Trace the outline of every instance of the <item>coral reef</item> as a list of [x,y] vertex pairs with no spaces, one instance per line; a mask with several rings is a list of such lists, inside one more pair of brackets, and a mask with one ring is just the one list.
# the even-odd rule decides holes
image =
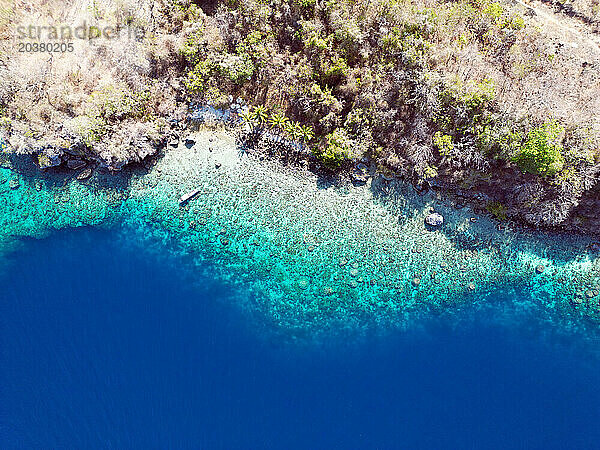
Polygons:
[[[317,332],[333,325],[339,329],[362,327],[405,326],[415,314],[449,311],[467,303],[485,302],[497,290],[519,288],[529,293],[522,301],[542,306],[548,317],[564,327],[600,321],[600,255],[597,244],[590,238],[496,229],[496,223],[485,217],[478,217],[468,208],[459,209],[431,194],[420,195],[406,182],[375,177],[360,185],[335,181],[300,168],[291,168],[241,152],[230,133],[201,131],[187,143],[183,140],[150,168],[117,175],[97,171],[88,181],[65,180],[62,172],[19,174],[0,168],[1,242],[20,236],[42,236],[56,228],[92,225],[122,229],[126,236],[165,249],[185,252],[192,258],[211,260],[216,276],[242,286],[247,293],[239,307],[259,312],[264,319],[293,333],[308,329]],[[433,208],[444,216],[444,224],[429,230],[423,221]],[[181,196],[199,190],[186,204],[180,204]],[[18,180],[16,189],[9,186],[10,180]]]

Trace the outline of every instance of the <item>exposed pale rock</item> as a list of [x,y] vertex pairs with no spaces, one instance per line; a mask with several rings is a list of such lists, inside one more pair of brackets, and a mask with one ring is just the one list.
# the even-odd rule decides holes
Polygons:
[[92,170],[91,168],[87,168],[81,172],[77,177],[78,180],[84,180],[89,178],[92,174]]
[[436,227],[442,225],[444,221],[444,219],[442,215],[438,213],[431,213],[426,217],[425,221],[428,225]]

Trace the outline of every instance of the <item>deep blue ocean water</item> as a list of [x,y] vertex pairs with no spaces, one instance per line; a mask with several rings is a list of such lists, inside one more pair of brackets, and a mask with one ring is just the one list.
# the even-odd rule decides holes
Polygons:
[[[59,232],[44,240],[30,240],[1,264],[0,281],[0,448],[283,448],[287,449],[378,448],[527,448],[552,449],[600,448],[600,362],[588,346],[555,338],[550,326],[538,323],[533,313],[529,324],[492,321],[493,307],[485,314],[465,311],[458,328],[449,317],[434,319],[413,331],[359,339],[353,344],[336,345],[335,340],[319,348],[280,342],[276,337],[266,337],[234,304],[231,289],[212,279],[196,279],[193,285],[183,276],[176,260],[162,259],[113,237],[109,231],[82,229]],[[511,299],[497,299],[499,305]]]

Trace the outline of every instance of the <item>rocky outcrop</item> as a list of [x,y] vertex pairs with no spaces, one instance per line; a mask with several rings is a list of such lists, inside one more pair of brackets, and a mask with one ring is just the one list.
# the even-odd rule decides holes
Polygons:
[[434,212],[426,216],[425,220],[426,224],[433,227],[437,227],[441,226],[444,222],[444,219],[442,215]]
[[12,129],[10,133],[4,132],[7,151],[12,154],[27,155],[32,155],[36,164],[43,170],[58,167],[62,167],[69,170],[77,171],[90,164],[112,171],[118,171],[129,164],[143,161],[147,158],[157,154],[171,136],[172,132],[167,129],[161,130],[156,128],[153,123],[131,121],[110,132],[106,138],[90,145],[83,142],[80,136],[60,127],[58,131],[51,132],[37,139],[24,135],[18,127]]

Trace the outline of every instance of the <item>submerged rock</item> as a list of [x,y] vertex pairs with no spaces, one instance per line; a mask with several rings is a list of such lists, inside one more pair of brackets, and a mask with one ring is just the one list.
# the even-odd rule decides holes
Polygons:
[[91,168],[87,168],[81,172],[76,178],[81,181],[82,180],[84,180],[90,178],[92,174],[92,170]]
[[432,213],[426,216],[425,223],[431,226],[436,227],[443,225],[444,219],[442,215],[438,213]]
[[82,168],[86,166],[86,162],[82,160],[75,159],[71,159],[67,161],[67,167],[72,170],[77,170]]
[[360,184],[364,184],[368,181],[369,175],[368,168],[365,164],[359,163],[351,173],[350,176],[353,182]]
[[299,287],[304,290],[305,288],[306,290],[309,286],[309,280],[306,278],[301,278],[298,283]]

